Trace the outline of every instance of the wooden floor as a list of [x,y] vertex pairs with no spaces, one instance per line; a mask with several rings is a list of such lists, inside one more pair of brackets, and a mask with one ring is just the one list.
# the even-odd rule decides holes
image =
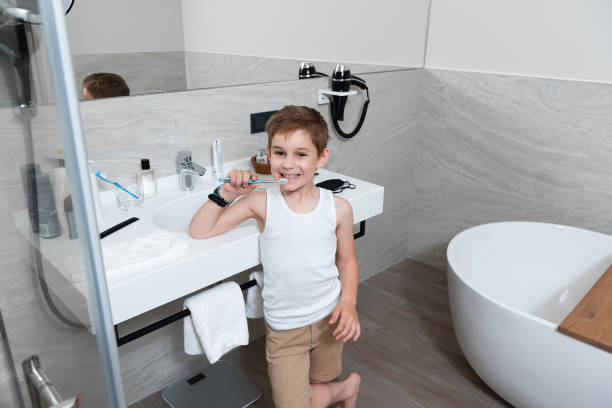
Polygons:
[[[355,343],[346,343],[343,358],[344,369],[341,379],[354,370],[363,376],[358,405],[369,408],[392,408],[497,407],[512,407],[482,382],[463,357],[453,331],[449,308],[445,273],[411,260],[406,260],[359,284],[358,311],[362,328],[362,337]],[[252,406],[259,408],[273,408],[266,371],[265,350],[265,339],[262,337],[222,358],[240,369],[263,390],[263,397]],[[158,392],[134,404],[130,408],[167,408]]]

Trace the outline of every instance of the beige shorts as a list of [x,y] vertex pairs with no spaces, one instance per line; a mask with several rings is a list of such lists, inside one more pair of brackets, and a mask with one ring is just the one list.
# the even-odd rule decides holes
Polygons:
[[336,379],[342,372],[342,356],[343,342],[336,340],[332,334],[337,324],[329,325],[329,316],[309,326],[286,330],[274,330],[266,324],[266,356],[268,364],[268,373],[272,389],[273,400],[276,408],[304,408],[309,400],[311,392],[311,383],[323,383]]

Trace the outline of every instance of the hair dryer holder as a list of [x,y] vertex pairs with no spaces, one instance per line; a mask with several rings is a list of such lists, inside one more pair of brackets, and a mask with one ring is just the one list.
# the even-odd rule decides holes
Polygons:
[[320,89],[322,90],[318,90],[318,103],[319,105],[328,104],[331,102],[329,97],[333,95],[334,96],[349,96],[358,94],[359,93],[355,90],[350,90],[346,92],[343,92],[333,91],[330,89]]

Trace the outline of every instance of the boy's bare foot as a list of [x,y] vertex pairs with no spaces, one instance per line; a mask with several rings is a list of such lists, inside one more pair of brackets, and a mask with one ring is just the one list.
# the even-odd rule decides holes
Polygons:
[[344,381],[348,390],[347,390],[350,397],[344,401],[338,404],[338,408],[356,408],[357,398],[361,382],[361,378],[358,373],[352,372]]

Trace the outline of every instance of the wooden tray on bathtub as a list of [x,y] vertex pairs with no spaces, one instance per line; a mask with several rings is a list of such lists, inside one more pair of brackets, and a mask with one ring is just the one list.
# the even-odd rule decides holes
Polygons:
[[559,326],[557,331],[612,353],[612,267],[611,265],[579,303]]

